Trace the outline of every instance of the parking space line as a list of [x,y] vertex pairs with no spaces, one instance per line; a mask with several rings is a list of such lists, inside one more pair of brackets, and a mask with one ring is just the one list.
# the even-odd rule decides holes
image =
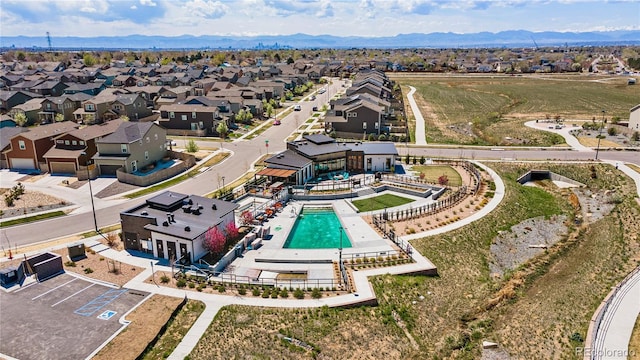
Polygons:
[[121,295],[127,292],[127,289],[120,289],[118,290],[110,290],[104,293],[83,306],[75,310],[74,313],[83,316],[89,316],[93,314],[116,299]]
[[71,280],[54,288],[47,291],[31,299],[31,300],[35,300],[43,296],[47,295],[47,294],[56,290],[59,288],[64,286],[78,279],[76,278],[75,278]]
[[96,284],[92,284],[88,286],[67,297],[52,305],[50,306],[53,307],[65,301],[78,294],[95,285]]

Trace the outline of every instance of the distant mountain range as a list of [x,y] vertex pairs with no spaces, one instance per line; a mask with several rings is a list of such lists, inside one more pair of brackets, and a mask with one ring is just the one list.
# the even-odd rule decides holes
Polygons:
[[[600,32],[534,32],[522,30],[514,30],[495,33],[485,32],[462,34],[437,32],[427,34],[419,33],[403,34],[387,37],[374,37],[318,35],[299,34],[267,36],[197,36],[185,35],[172,37],[166,36],[150,36],[140,35],[85,37],[52,37],[53,49],[256,49],[279,48],[423,48],[494,47],[529,47],[562,46],[566,44],[573,46],[598,45],[640,45],[640,30],[624,30]],[[37,48],[48,49],[47,37],[13,36],[0,36],[0,47],[4,49],[11,48]]]

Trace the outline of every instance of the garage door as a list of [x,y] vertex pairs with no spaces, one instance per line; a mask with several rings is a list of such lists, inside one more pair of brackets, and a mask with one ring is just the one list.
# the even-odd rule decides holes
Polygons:
[[116,175],[116,170],[122,166],[119,165],[100,165],[100,174],[103,175]]
[[75,174],[76,169],[75,168],[75,163],[69,162],[51,162],[50,165],[50,172],[53,174]]
[[10,168],[15,169],[35,169],[35,167],[33,159],[25,158],[11,158],[10,161],[11,165]]

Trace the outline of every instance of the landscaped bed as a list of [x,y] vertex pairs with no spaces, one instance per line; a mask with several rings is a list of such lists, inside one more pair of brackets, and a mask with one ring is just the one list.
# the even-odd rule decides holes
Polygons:
[[396,195],[390,194],[385,194],[377,196],[353,201],[353,205],[361,212],[373,211],[387,208],[391,208],[414,202],[415,200],[410,199]]

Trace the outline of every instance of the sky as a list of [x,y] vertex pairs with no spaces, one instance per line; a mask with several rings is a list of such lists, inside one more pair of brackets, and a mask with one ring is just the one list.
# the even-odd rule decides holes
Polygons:
[[128,35],[132,34],[173,36],[184,35],[279,35],[296,34],[378,37],[412,33],[452,32],[456,33],[497,32],[507,30],[552,31],[577,31],[640,30],[640,0],[372,0],[1,0],[0,5],[0,36],[43,36],[49,31],[52,37],[77,36],[82,37]]

